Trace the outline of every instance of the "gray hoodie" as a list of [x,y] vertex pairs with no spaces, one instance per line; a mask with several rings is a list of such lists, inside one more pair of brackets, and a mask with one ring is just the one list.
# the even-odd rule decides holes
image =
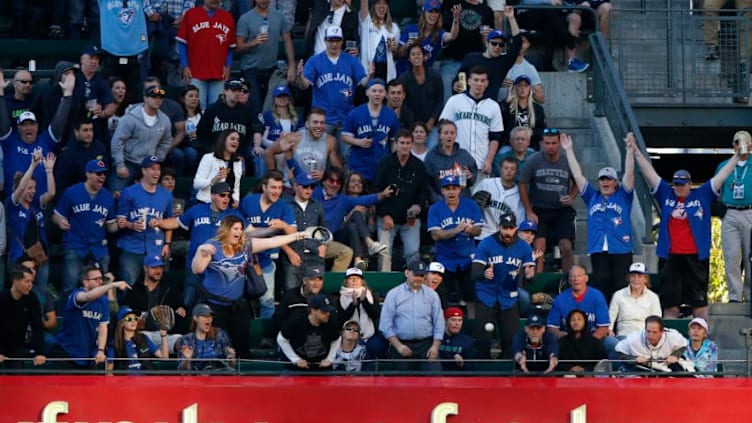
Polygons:
[[448,155],[444,152],[440,143],[427,153],[424,162],[430,183],[431,197],[431,201],[435,202],[442,199],[440,185],[441,178],[455,169],[456,166],[469,168],[473,176],[467,183],[467,187],[463,189],[463,195],[470,196],[469,189],[477,179],[478,170],[475,160],[467,150],[460,148],[459,144],[455,143],[453,151]]
[[160,160],[164,160],[172,142],[171,127],[171,122],[167,115],[160,111],[157,112],[157,121],[153,127],[147,126],[144,117],[143,106],[130,108],[119,123],[111,141],[111,154],[116,167],[122,166],[127,162],[138,165],[148,156],[156,155]]

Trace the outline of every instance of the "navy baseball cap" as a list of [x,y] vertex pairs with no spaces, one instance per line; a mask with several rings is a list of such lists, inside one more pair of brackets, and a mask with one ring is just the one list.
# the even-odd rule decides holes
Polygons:
[[520,224],[518,228],[518,231],[527,231],[538,232],[538,227],[536,223],[530,220],[523,220]]
[[219,182],[211,186],[211,190],[210,190],[212,194],[218,194],[225,193],[233,191],[232,190],[230,186],[227,182]]
[[131,307],[127,306],[122,306],[119,310],[117,314],[117,321],[121,320],[125,317],[130,314],[135,314],[135,312]]
[[676,185],[685,185],[691,183],[691,177],[690,173],[686,170],[681,169],[675,172],[673,176],[673,184]]
[[506,212],[508,213],[505,213],[500,216],[499,225],[501,227],[517,227],[516,216],[512,213]]
[[100,56],[102,52],[100,48],[94,45],[86,45],[81,52],[81,55],[98,56]]
[[107,172],[108,170],[107,166],[103,160],[98,160],[94,159],[96,160],[91,160],[86,163],[85,170],[87,172],[95,172],[93,173]]
[[527,327],[536,326],[541,327],[545,326],[545,323],[543,319],[540,315],[536,314],[533,314],[528,317],[526,324]]
[[382,85],[382,87],[386,87],[386,84],[383,79],[379,78],[371,78],[367,83],[366,89],[370,89],[372,86],[377,85]]
[[296,175],[295,179],[295,183],[299,185],[306,186],[314,185],[317,183],[315,179],[308,173],[304,172],[301,172]]
[[415,276],[422,276],[426,274],[427,268],[426,264],[420,260],[416,259],[409,262],[407,266],[407,270],[411,271]]
[[225,89],[234,90],[239,90],[243,88],[244,86],[247,90],[249,88],[249,84],[248,83],[244,78],[240,77],[239,78],[235,78],[231,79],[226,82],[225,81],[224,87]]
[[435,10],[440,10],[441,6],[441,4],[439,0],[429,0],[424,3],[423,8],[423,12],[427,12]]
[[521,82],[524,81],[528,83],[530,86],[531,82],[530,78],[526,75],[523,74],[516,77],[514,81],[514,85],[516,85]]
[[274,88],[273,93],[273,97],[286,96],[290,96],[291,94],[289,89],[287,85],[279,85]]
[[161,256],[159,255],[154,255],[152,256],[147,256],[145,257],[143,262],[144,266],[149,267],[158,267],[165,266],[165,264]]
[[308,305],[310,308],[319,310],[324,312],[331,313],[336,310],[331,300],[324,294],[319,293],[315,295],[308,300]]
[[303,273],[303,277],[306,278],[323,278],[324,276],[324,270],[321,266],[315,265],[311,266],[307,266],[304,271]]
[[160,164],[163,162],[155,155],[150,155],[152,156],[148,156],[142,160],[141,165],[142,168],[148,168],[156,164]]

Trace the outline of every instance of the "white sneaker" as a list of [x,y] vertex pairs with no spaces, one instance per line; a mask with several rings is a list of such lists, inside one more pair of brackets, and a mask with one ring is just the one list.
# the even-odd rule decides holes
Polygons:
[[378,242],[373,242],[368,248],[369,257],[370,256],[375,255],[386,249],[386,245],[382,244]]

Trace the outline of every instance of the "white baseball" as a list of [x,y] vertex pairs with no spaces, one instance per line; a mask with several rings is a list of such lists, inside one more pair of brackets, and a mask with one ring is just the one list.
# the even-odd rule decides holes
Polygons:
[[493,332],[495,328],[495,326],[493,323],[489,322],[485,324],[484,328],[486,332]]

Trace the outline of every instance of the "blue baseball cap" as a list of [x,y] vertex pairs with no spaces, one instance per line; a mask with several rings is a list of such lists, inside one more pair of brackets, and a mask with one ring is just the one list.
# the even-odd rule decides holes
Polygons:
[[160,164],[163,162],[155,155],[150,155],[152,156],[148,156],[142,160],[141,165],[142,168],[148,168],[156,164]]
[[544,320],[540,315],[536,314],[531,314],[527,319],[526,325],[527,327],[536,326],[542,327],[546,325],[545,324]]
[[538,232],[538,227],[536,223],[530,220],[523,220],[518,227],[518,231],[527,231]]
[[290,96],[291,94],[289,89],[287,85],[279,85],[274,88],[273,93],[273,97],[286,96]]
[[444,176],[441,180],[441,186],[442,188],[450,186],[460,186],[459,179],[459,177],[455,175],[449,174]]
[[415,259],[410,261],[407,265],[407,270],[411,271],[414,275],[419,276],[425,275],[427,271],[427,267],[425,263],[419,259]]
[[691,177],[690,173],[686,170],[681,169],[675,172],[673,176],[673,184],[676,185],[685,185],[691,183]]
[[531,82],[530,78],[526,75],[520,75],[516,77],[514,81],[514,85],[516,85],[521,82],[524,81],[528,83],[530,86]]
[[87,172],[91,172],[96,173],[105,172],[109,171],[104,161],[102,160],[98,160],[94,159],[96,160],[91,160],[86,163],[85,170]]
[[437,0],[429,0],[431,1],[426,1],[423,6],[423,12],[427,12],[435,10],[439,10],[441,6],[441,3]]
[[381,85],[386,88],[386,84],[383,79],[379,78],[371,78],[367,83],[366,89],[370,89],[372,86],[377,85]]
[[308,300],[308,305],[310,308],[319,310],[324,312],[331,313],[337,310],[336,309],[331,300],[324,294],[319,293],[315,295]]
[[315,185],[317,182],[310,174],[305,172],[301,172],[296,175],[295,179],[295,183],[299,185],[304,186]]
[[143,262],[144,266],[149,267],[158,267],[165,266],[165,264],[160,255],[155,255],[151,256],[147,256],[145,257]]
[[131,307],[127,306],[122,306],[119,310],[117,314],[117,321],[121,320],[125,317],[130,314],[135,314],[135,312]]
[[200,316],[210,316],[214,314],[213,310],[206,304],[200,303],[194,306],[192,310],[192,315],[193,317]]
[[489,41],[493,39],[500,38],[504,40],[508,39],[506,35],[503,31],[499,30],[493,30],[486,36],[486,41]]

